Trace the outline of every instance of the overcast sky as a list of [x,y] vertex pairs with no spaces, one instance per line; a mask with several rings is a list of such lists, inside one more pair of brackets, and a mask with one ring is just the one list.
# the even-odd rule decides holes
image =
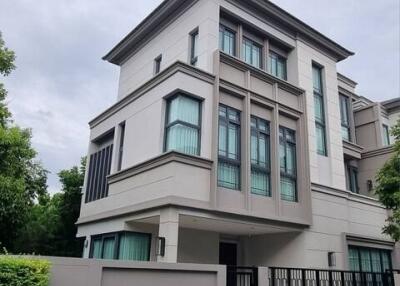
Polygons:
[[[100,59],[111,48],[162,1],[159,0],[0,0],[0,29],[8,47],[14,50],[17,56],[17,69],[4,81],[9,92],[8,102],[17,124],[32,128],[34,145],[39,153],[38,157],[50,172],[48,184],[52,193],[60,189],[56,173],[79,163],[80,157],[86,154],[88,143],[88,121],[116,101],[118,80],[118,68]],[[359,83],[358,93],[377,101],[383,100],[399,96],[400,36],[400,0],[395,0],[274,0],[275,3],[329,37],[357,54],[339,65],[338,71],[349,76]]]

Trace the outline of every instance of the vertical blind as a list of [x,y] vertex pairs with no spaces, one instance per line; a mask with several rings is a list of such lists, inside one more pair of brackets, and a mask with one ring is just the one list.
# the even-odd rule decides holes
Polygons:
[[168,101],[168,110],[166,130],[166,151],[175,150],[186,154],[195,155],[199,155],[200,149],[199,143],[200,129],[200,101],[181,95],[179,95]]
[[100,199],[108,196],[108,185],[106,177],[110,174],[112,155],[113,144],[110,144],[99,151],[95,153],[90,155],[88,175],[85,198],[86,203]]

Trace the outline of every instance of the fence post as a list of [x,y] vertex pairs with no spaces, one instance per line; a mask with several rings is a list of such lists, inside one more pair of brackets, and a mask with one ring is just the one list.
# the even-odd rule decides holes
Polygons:
[[330,269],[328,272],[328,282],[329,286],[332,286],[333,285],[333,281],[332,272]]
[[268,268],[266,267],[258,267],[258,286],[270,286],[268,274]]
[[304,269],[302,269],[302,286],[306,286],[306,270]]

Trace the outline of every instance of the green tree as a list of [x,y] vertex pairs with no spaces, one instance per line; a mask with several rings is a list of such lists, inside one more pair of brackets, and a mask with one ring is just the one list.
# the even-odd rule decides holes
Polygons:
[[[38,198],[44,196],[47,188],[46,183],[47,175],[41,164],[35,161],[36,152],[31,145],[31,134],[30,130],[21,128],[12,123],[11,114],[8,109],[5,101],[7,93],[2,82],[0,85],[0,244],[13,251],[16,237],[19,230],[26,222],[31,207]],[[0,74],[7,77],[14,68],[15,54],[5,46],[0,33]]]
[[376,178],[377,182],[377,185],[375,190],[381,203],[391,211],[391,214],[387,220],[387,224],[383,227],[383,232],[391,236],[396,241],[400,241],[400,118],[392,129],[391,132],[395,139],[394,148],[395,155],[389,159],[379,171]]

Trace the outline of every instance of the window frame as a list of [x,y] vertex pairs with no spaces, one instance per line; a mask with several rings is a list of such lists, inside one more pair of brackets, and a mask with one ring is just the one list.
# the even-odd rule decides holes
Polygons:
[[199,28],[197,28],[191,32],[190,35],[190,63],[191,65],[196,66],[196,65],[198,61],[198,55],[196,55],[196,49],[198,53]]
[[[241,58],[243,62],[257,68],[262,69],[263,69],[263,45],[262,45],[251,39],[245,36],[243,36],[242,43],[241,54]],[[247,62],[245,59],[245,50],[244,48],[246,44],[244,43],[248,42],[251,43],[251,54],[250,59],[251,57],[251,63]],[[257,47],[259,50],[259,66],[254,65],[253,60],[253,55],[254,47]]]
[[[280,189],[280,195],[281,199],[290,202],[298,202],[298,190],[297,169],[298,169],[297,162],[297,142],[296,130],[283,126],[279,126],[279,149],[282,142],[283,143],[285,152],[285,163],[284,170],[286,171],[282,171],[282,167],[279,161],[280,177],[280,182],[281,184],[282,177],[294,181],[295,188],[294,193],[294,200],[287,200],[282,198],[282,194]],[[287,144],[289,144],[294,147],[294,164],[293,162],[294,168],[294,175],[287,173],[287,162],[286,157],[287,157],[286,153],[287,147],[286,149]],[[286,135],[288,132],[292,132],[294,140],[288,140]],[[280,136],[280,130],[283,130],[283,137]]]
[[[265,165],[265,167],[260,166],[258,163],[256,164],[252,162],[251,155],[250,158],[251,167],[250,174],[254,170],[258,172],[264,172],[268,178],[268,183],[265,196],[267,197],[271,197],[271,140],[270,123],[269,121],[253,115],[252,114],[250,120],[255,119],[256,121],[256,127],[250,126],[250,136],[253,136],[253,133],[255,133],[257,140],[257,161],[259,161],[260,153],[259,139],[261,134],[265,135],[267,141],[266,152],[266,156],[268,160]],[[259,125],[260,121],[264,121],[267,129],[266,131],[260,130]],[[263,195],[259,193],[254,193],[251,184],[250,185],[251,193],[255,195]],[[250,145],[250,151],[251,149],[251,143]]]
[[154,75],[156,75],[160,73],[161,69],[162,58],[162,54],[161,54],[155,58],[154,61]]
[[[90,259],[103,259],[104,240],[108,238],[114,238],[114,256],[112,259],[116,260],[120,260],[119,258],[119,254],[120,240],[122,235],[125,234],[138,234],[147,236],[149,241],[148,253],[148,257],[149,259],[145,261],[151,261],[151,249],[152,235],[153,234],[149,233],[130,231],[118,231],[116,232],[102,233],[100,234],[92,235],[90,239],[90,243],[89,256]],[[101,258],[93,258],[94,244],[93,242],[97,239],[101,239]]]
[[[287,58],[281,55],[270,49],[268,52],[268,58],[267,69],[268,73],[278,78],[286,81],[287,79]],[[277,75],[278,74],[274,75],[272,72],[272,58],[275,57],[276,59],[276,72],[278,69],[278,62],[279,60],[283,60],[284,64],[284,77],[282,78]]]
[[125,133],[126,129],[125,128],[125,121],[119,124],[119,142],[118,154],[117,171],[120,171],[122,168],[122,162],[124,149]]
[[[354,166],[348,165],[347,168],[348,175],[349,181],[349,188],[350,192],[354,193],[359,194],[359,190],[360,190],[358,182],[358,168]],[[353,178],[353,174],[355,175]],[[354,188],[355,186],[355,190]]]
[[383,145],[386,146],[390,146],[391,144],[390,139],[390,135],[389,126],[385,124],[382,124],[383,136]]
[[[347,129],[348,141],[351,142],[352,142],[351,126],[350,121],[351,121],[350,116],[351,116],[350,111],[350,98],[342,94],[339,94],[339,103],[341,118],[341,127]],[[346,124],[343,119],[343,114],[346,113],[347,115],[348,122]],[[344,100],[346,108],[346,109],[344,112],[342,109],[342,100]],[[343,135],[341,139],[347,141],[347,139],[343,138]]]
[[[218,175],[217,178],[217,186],[220,187],[234,190],[241,191],[241,150],[241,111],[221,103],[219,103],[218,108],[218,131],[221,122],[224,122],[226,129],[226,150],[227,154],[226,156],[220,155],[219,148],[219,141],[220,139],[218,135],[218,147],[217,145],[218,160],[217,171],[219,167],[219,161],[227,164],[233,165],[237,167],[239,171],[238,182],[238,188],[233,188],[225,186],[220,185]],[[237,153],[237,159],[233,159],[228,157],[229,143],[229,124],[237,125],[237,129],[238,139],[236,143]],[[233,110],[233,111],[238,113],[238,121],[229,118],[229,109]],[[227,116],[223,117],[221,116],[219,111],[221,107],[226,109],[225,115]],[[219,135],[219,130],[218,133]]]
[[[362,267],[361,254],[361,250],[368,250],[369,254],[369,259],[371,270],[370,272],[373,272],[372,262],[371,255],[371,251],[377,251],[380,253],[379,258],[380,256],[380,261],[381,271],[383,267],[383,256],[382,256],[385,251],[389,258],[389,270],[392,270],[393,268],[392,256],[392,252],[391,250],[378,248],[369,247],[354,245],[348,245],[348,253],[349,253],[351,248],[352,249],[357,250],[358,254],[358,260],[359,272],[363,271]],[[350,270],[350,258],[348,254],[348,258],[349,268]],[[383,273],[387,270],[385,268],[385,271],[379,272],[375,272],[378,273]]]
[[[183,154],[189,155],[189,156],[194,154],[188,154],[181,152],[177,150],[167,150],[168,134],[168,129],[175,125],[180,124],[185,126],[191,128],[197,129],[198,134],[197,147],[197,153],[194,155],[200,156],[201,152],[201,138],[202,128],[201,130],[202,124],[202,102],[203,100],[199,98],[180,91],[171,96],[166,99],[166,108],[165,117],[164,132],[163,153],[171,151],[179,152]],[[180,96],[183,96],[189,98],[198,102],[199,107],[199,120],[198,125],[194,125],[190,123],[180,120],[176,120],[173,122],[169,123],[169,117],[170,105],[171,101],[175,99]]]
[[[322,130],[323,134],[323,151],[318,150],[318,141],[316,147],[317,154],[328,157],[327,142],[326,121],[325,106],[324,93],[323,89],[324,89],[322,72],[323,68],[319,65],[314,63],[312,65],[312,79],[314,83],[314,69],[317,69],[319,73],[320,82],[320,86],[318,91],[313,85],[314,105],[316,105],[317,98],[321,103],[321,117],[323,118],[317,118],[315,112],[315,106],[314,109],[314,118],[316,131],[318,127]],[[318,140],[317,134],[316,136],[316,140]]]
[[[231,56],[236,57],[237,53],[236,40],[237,36],[237,32],[233,30],[222,24],[220,24],[219,27],[219,37],[220,35],[221,31],[223,36],[225,35],[225,32],[227,32],[233,35],[233,53],[231,54],[227,52],[223,49],[225,41],[225,37],[223,37],[222,36],[222,41],[221,43],[221,39],[219,39],[219,49],[225,53]],[[222,47],[221,45],[222,44]]]

